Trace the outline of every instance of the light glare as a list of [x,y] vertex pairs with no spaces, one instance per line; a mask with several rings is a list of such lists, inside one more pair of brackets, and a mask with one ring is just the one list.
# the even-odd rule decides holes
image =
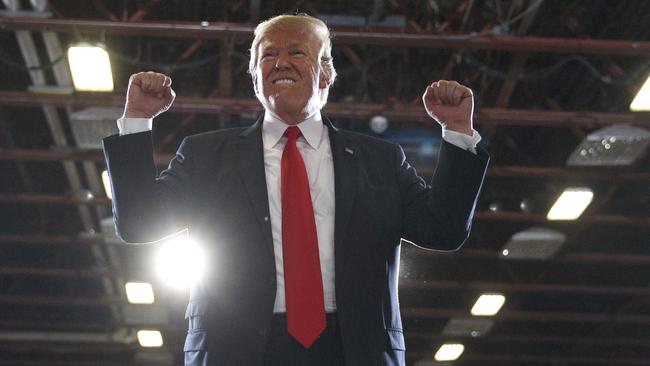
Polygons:
[[133,304],[150,304],[154,303],[154,294],[152,285],[150,283],[142,282],[128,282],[125,286],[128,301]]
[[101,175],[102,180],[106,196],[111,200],[112,200],[112,188],[110,178],[108,172],[104,170]]
[[109,56],[106,50],[100,47],[95,46],[86,43],[68,48],[68,60],[73,81],[74,88],[79,91],[111,92],[114,88]]
[[186,235],[179,235],[166,241],[160,248],[156,257],[156,264],[157,272],[164,282],[172,287],[181,289],[186,288],[199,281],[203,274],[205,267],[205,258],[202,250],[197,243],[187,238]]
[[155,330],[139,330],[137,333],[137,337],[139,344],[143,347],[161,347],[163,344],[163,340],[162,335],[159,331]]
[[471,310],[471,314],[475,316],[492,316],[498,313],[501,308],[505,302],[505,296],[498,294],[482,294],[478,299],[473,306]]
[[630,111],[650,111],[650,74],[630,105]]
[[580,216],[593,199],[593,192],[588,188],[567,188],[560,196],[547,214],[547,220],[575,220]]
[[435,361],[453,361],[458,359],[464,350],[464,346],[461,344],[443,344],[436,353],[434,357]]

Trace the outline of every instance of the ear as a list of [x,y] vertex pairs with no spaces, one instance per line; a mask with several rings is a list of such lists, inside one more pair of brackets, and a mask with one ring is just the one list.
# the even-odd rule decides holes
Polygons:
[[330,75],[321,68],[321,72],[319,78],[319,87],[320,89],[324,89],[328,88],[331,84],[331,79]]

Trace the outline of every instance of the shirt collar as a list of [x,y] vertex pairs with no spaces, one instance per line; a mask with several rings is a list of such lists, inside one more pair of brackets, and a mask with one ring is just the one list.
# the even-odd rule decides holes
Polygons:
[[[273,148],[280,140],[283,136],[286,129],[290,126],[271,113],[266,112],[264,115],[264,120],[262,128],[264,148]],[[311,148],[317,149],[320,144],[323,134],[323,126],[321,113],[319,111],[298,124],[297,127],[299,127],[303,136]]]

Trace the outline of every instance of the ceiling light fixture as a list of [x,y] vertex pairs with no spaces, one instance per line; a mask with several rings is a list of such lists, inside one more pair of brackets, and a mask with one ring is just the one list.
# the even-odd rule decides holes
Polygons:
[[633,164],[639,157],[643,155],[650,142],[650,131],[638,127],[623,125],[616,125],[600,129],[588,134],[586,138],[576,147],[567,161],[567,166],[627,166]]
[[650,74],[638,92],[633,100],[630,105],[630,110],[634,112],[645,111],[650,111]]
[[88,43],[82,43],[69,47],[67,55],[74,86],[75,90],[81,91],[104,92],[112,92],[114,87],[112,74],[108,52],[102,47],[92,45]]
[[547,220],[576,220],[584,211],[591,202],[593,198],[593,193],[591,189],[587,188],[567,188],[559,197],[547,214]]
[[139,330],[137,333],[137,337],[139,344],[143,347],[162,347],[163,341],[162,334],[157,330]]
[[464,350],[464,345],[460,344],[443,344],[438,350],[433,358],[437,361],[453,361],[458,359]]
[[471,310],[471,314],[475,316],[493,316],[497,314],[505,302],[505,296],[501,294],[482,294],[477,300],[473,306]]
[[154,303],[154,294],[152,285],[150,283],[142,282],[129,282],[125,284],[125,288],[127,296],[129,303],[136,304],[150,304]]

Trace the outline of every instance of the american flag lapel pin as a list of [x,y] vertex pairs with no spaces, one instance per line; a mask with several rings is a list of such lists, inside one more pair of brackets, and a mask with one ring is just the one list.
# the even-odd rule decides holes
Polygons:
[[353,153],[355,152],[351,149],[347,147],[343,150],[347,153],[351,155],[355,154]]

